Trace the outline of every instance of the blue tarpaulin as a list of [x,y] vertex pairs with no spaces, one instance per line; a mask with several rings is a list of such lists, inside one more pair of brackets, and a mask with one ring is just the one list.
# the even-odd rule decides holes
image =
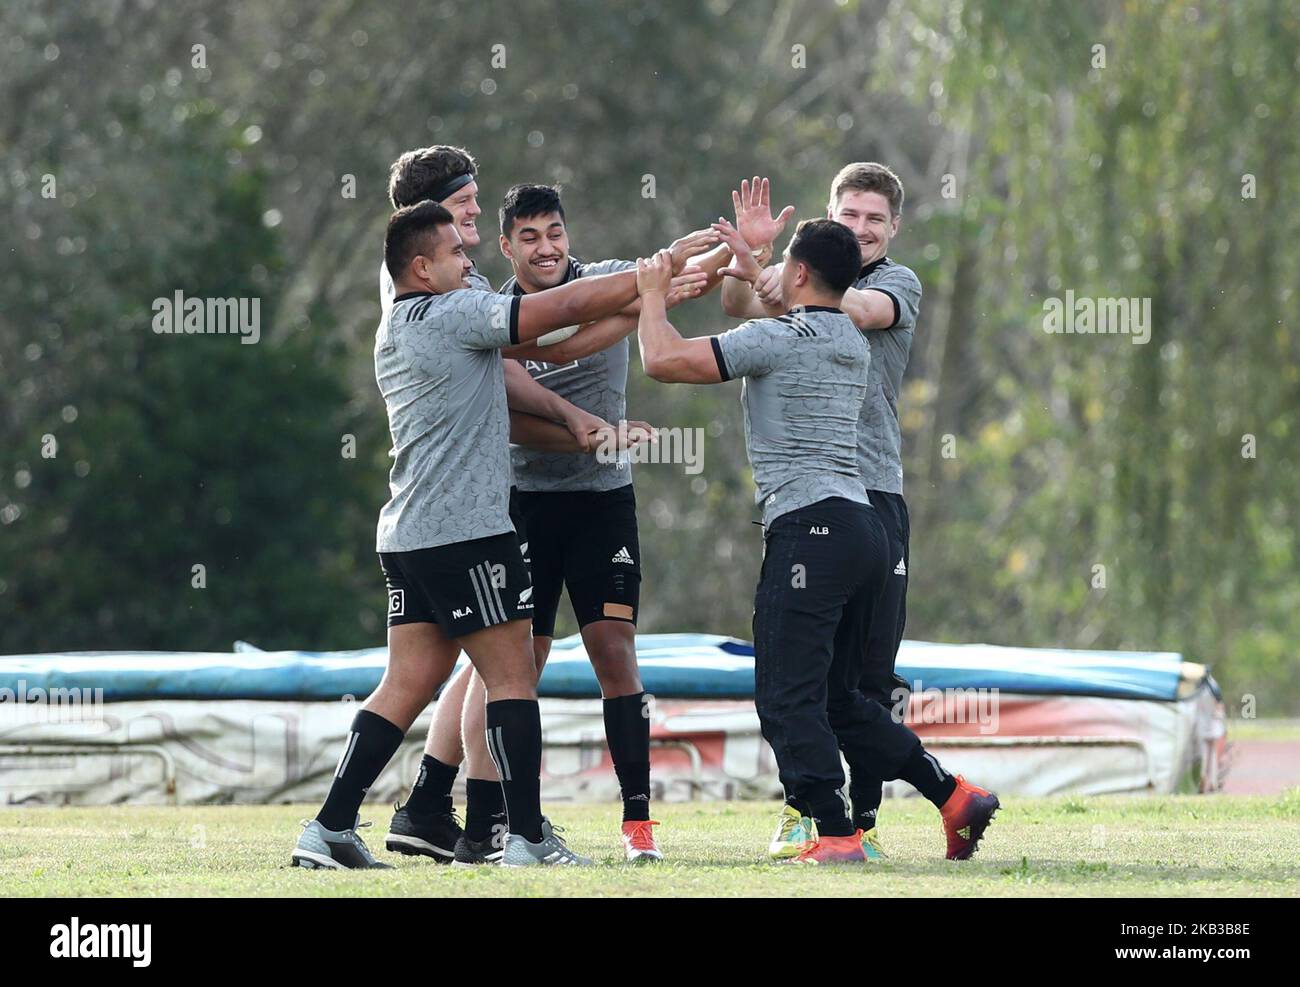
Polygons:
[[[232,653],[90,652],[0,657],[0,690],[31,693],[33,689],[102,689],[104,702],[156,698],[185,699],[337,700],[346,695],[363,698],[380,682],[387,655],[385,648],[343,652],[263,652],[244,645]],[[911,684],[919,682],[923,688],[995,688],[1008,693],[1098,696],[1172,701],[1177,698],[1184,669],[1182,655],[1166,652],[1118,652],[1017,648],[974,644],[958,645],[907,641],[902,646],[896,671]],[[708,634],[644,634],[636,639],[641,676],[647,691],[661,698],[753,698],[753,647],[747,642]],[[579,636],[556,640],[538,691],[547,698],[599,698],[599,690]]]

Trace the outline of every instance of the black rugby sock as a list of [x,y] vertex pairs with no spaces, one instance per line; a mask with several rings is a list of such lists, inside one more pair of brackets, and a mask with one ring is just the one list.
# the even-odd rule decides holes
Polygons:
[[812,817],[816,823],[818,836],[837,837],[853,836],[856,830],[849,816],[848,806],[841,792],[837,790],[829,793],[810,796],[808,802]]
[[506,808],[503,789],[501,783],[494,779],[482,779],[468,778],[466,784],[466,821],[465,832],[467,839],[477,842],[481,842],[491,837],[494,825],[506,822]]
[[899,772],[899,777],[911,784],[937,808],[941,808],[956,788],[956,780],[919,742]]
[[850,792],[854,820],[856,827],[866,832],[875,826],[883,795],[883,783],[879,778],[871,777],[861,778],[855,775],[851,781]]
[[542,740],[539,706],[536,700],[507,699],[486,703],[487,746],[499,772],[508,815],[509,831],[535,843],[541,840],[540,775]]
[[459,765],[446,764],[426,753],[423,756],[418,774],[405,807],[413,814],[428,815],[439,813],[450,813],[452,806],[451,789],[459,770]]
[[353,828],[361,804],[370,787],[398,749],[404,737],[404,731],[383,717],[362,709],[356,714],[335,771],[335,775],[325,802],[316,818],[327,830],[340,831]]
[[645,714],[645,692],[603,700],[603,712],[607,741],[620,786],[624,821],[641,821],[650,819],[650,720]]
[[811,817],[811,808],[806,800],[792,795],[785,796],[785,803],[796,810],[802,817]]

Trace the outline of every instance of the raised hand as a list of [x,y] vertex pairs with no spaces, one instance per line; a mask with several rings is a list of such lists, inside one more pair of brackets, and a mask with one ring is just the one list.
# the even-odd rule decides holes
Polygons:
[[700,229],[687,234],[672,243],[668,249],[671,253],[672,265],[672,273],[676,275],[682,273],[689,259],[707,251],[719,243],[719,236],[711,229]]
[[707,273],[697,268],[689,267],[672,279],[670,289],[667,294],[665,301],[666,308],[671,308],[680,303],[697,297],[702,293],[707,286],[709,278]]
[[670,289],[674,273],[672,257],[669,249],[662,249],[650,258],[639,258],[637,262],[637,281],[638,293],[643,296],[652,292],[660,292],[666,296]]
[[713,224],[713,229],[718,232],[722,240],[733,252],[733,258],[730,265],[719,270],[719,274],[725,277],[731,277],[746,281],[752,284],[761,276],[762,270],[749,245],[737,229],[724,219],[720,218],[718,222]]
[[772,218],[770,203],[770,184],[768,178],[755,176],[751,181],[742,180],[740,190],[732,192],[737,228],[747,243],[755,249],[774,242],[784,229],[795,210],[794,206],[786,206],[777,218]]

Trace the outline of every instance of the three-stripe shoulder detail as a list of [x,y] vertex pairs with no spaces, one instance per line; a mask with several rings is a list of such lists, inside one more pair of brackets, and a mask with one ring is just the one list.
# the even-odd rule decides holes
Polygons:
[[817,331],[805,321],[788,315],[777,316],[777,321],[789,327],[795,334],[805,338],[818,335]]

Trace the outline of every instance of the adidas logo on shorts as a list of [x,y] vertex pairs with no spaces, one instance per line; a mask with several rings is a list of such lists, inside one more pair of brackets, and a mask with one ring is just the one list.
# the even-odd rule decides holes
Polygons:
[[633,559],[625,545],[611,558],[611,562],[618,563],[635,564]]
[[892,572],[896,575],[907,575],[905,560],[900,559]]

